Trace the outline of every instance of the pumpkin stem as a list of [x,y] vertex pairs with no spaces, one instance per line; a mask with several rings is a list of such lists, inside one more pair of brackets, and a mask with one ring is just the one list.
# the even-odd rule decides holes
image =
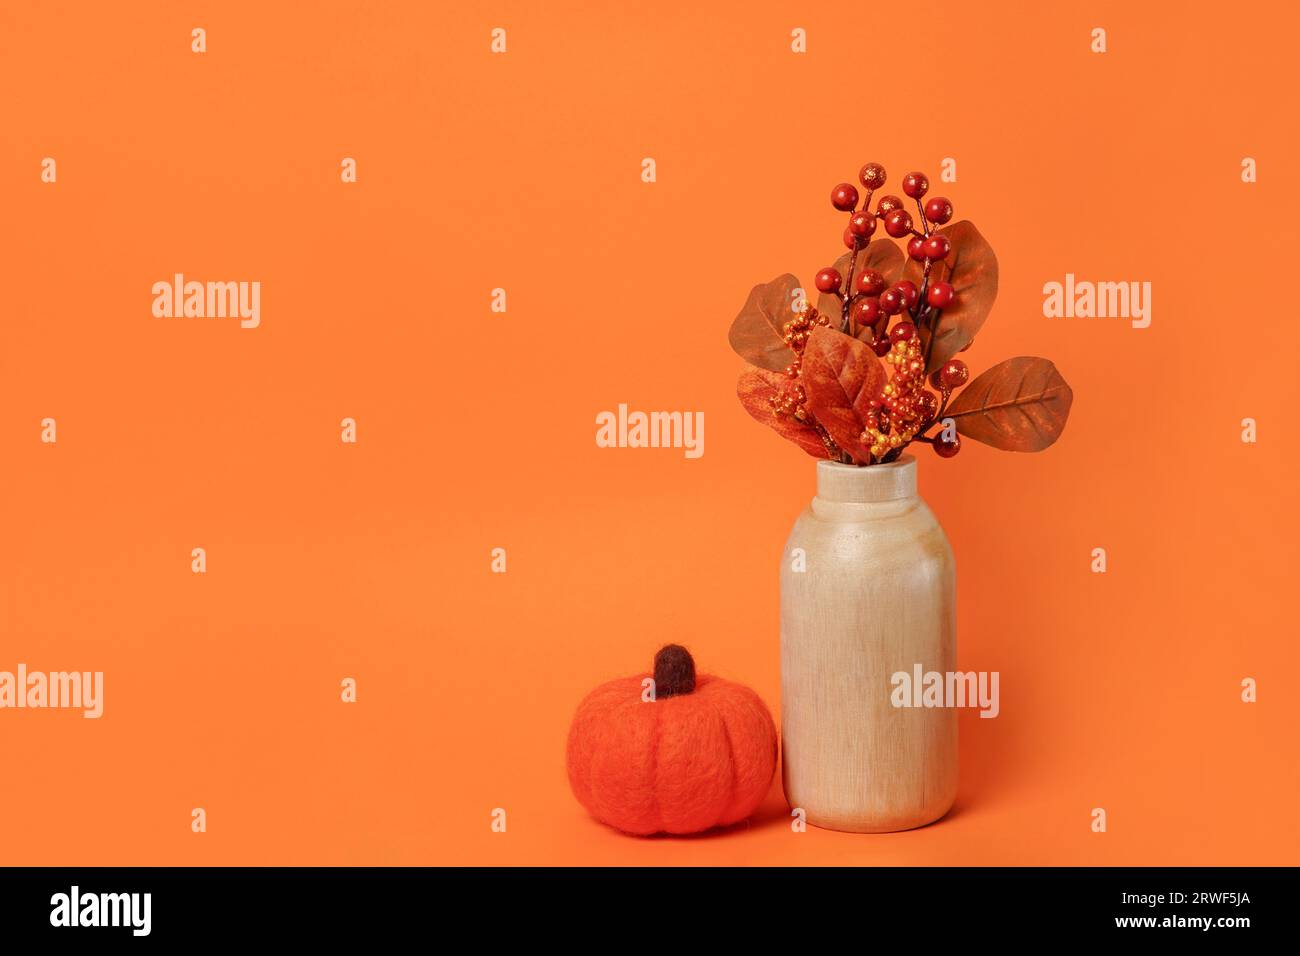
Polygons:
[[654,660],[655,699],[692,693],[695,688],[695,663],[690,653],[684,646],[669,643],[658,651]]

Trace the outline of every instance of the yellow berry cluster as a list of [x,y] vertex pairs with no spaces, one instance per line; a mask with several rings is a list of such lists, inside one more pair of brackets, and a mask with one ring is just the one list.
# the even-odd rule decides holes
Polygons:
[[814,328],[818,326],[830,326],[830,320],[827,316],[819,314],[816,308],[806,303],[795,317],[783,326],[783,339],[786,344],[796,355],[796,362],[786,370],[788,376],[793,377],[798,373],[798,357],[802,356],[806,343]]
[[775,415],[792,417],[798,421],[807,421],[808,416],[805,408],[806,394],[802,385],[796,383],[792,388],[778,392],[768,399]]
[[[815,307],[805,304],[795,318],[785,324],[783,328],[783,340],[795,354],[794,362],[786,368],[785,373],[790,379],[797,379],[800,369],[802,354],[813,329],[818,326],[829,326],[830,318],[819,314]],[[792,417],[801,422],[809,421],[809,417],[805,408],[806,394],[803,385],[796,382],[791,389],[786,389],[772,396],[769,400],[775,415]]]
[[912,440],[933,413],[933,395],[924,389],[924,364],[919,339],[913,330],[912,336],[894,342],[884,359],[893,369],[889,382],[883,386],[881,395],[872,402],[862,440],[864,444],[868,444],[872,455],[879,458]]

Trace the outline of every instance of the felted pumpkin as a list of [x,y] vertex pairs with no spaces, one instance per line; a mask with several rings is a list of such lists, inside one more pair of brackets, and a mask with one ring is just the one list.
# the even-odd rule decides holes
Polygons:
[[567,746],[567,772],[575,798],[598,820],[633,835],[694,833],[747,819],[767,793],[776,768],[777,740],[773,719],[761,698],[748,687],[710,675],[696,676],[694,660],[684,647],[670,643],[654,657],[654,696],[643,686],[644,674],[622,678],[598,686],[580,703],[571,726]]

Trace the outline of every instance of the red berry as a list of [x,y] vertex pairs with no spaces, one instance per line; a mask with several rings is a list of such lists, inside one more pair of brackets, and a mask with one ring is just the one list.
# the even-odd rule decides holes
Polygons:
[[959,452],[961,445],[960,436],[953,435],[950,439],[946,439],[941,433],[934,438],[933,445],[934,450],[941,458],[951,458]]
[[877,270],[865,269],[858,276],[856,280],[857,291],[867,296],[877,296],[886,289],[886,283],[884,278]]
[[919,292],[915,284],[909,280],[902,280],[893,287],[902,294],[906,306],[910,309],[915,307],[919,297]]
[[869,238],[874,232],[876,228],[876,219],[874,215],[865,209],[853,214],[849,222],[849,229],[856,236],[860,238]]
[[852,232],[850,228],[846,227],[843,233],[843,239],[845,246],[851,250],[856,249],[861,247],[862,241],[857,238]]
[[955,297],[955,292],[951,284],[940,281],[932,284],[927,290],[927,303],[932,307],[939,309],[945,308],[952,303]]
[[887,315],[894,315],[901,311],[904,307],[904,300],[902,294],[895,288],[887,290],[880,295],[879,300],[879,308]]
[[888,195],[879,200],[877,208],[877,216],[884,216],[895,210],[903,209],[903,200],[896,196]]
[[929,382],[931,386],[936,389],[940,389],[943,388],[941,377],[941,369],[936,369],[929,374]]
[[937,412],[939,405],[938,397],[934,393],[927,390],[922,390],[914,397],[914,407],[919,420],[926,421],[932,419]]
[[880,315],[880,305],[878,299],[865,297],[857,300],[854,307],[854,316],[857,324],[868,326],[873,325]]
[[903,321],[895,325],[890,331],[889,335],[893,342],[909,342],[917,337],[916,327],[911,322]]
[[838,211],[851,211],[855,209],[859,199],[857,189],[850,183],[841,183],[834,188],[831,195],[832,204]]
[[908,255],[912,260],[920,262],[926,258],[923,249],[923,245],[926,240],[922,237],[912,237],[907,244],[907,251]]
[[935,234],[924,240],[924,257],[931,260],[943,260],[951,250],[951,243],[947,236]]
[[883,357],[889,353],[892,347],[891,341],[889,335],[880,335],[873,340],[871,347],[874,354],[879,357]]
[[897,209],[888,213],[885,218],[885,232],[893,238],[900,238],[910,233],[912,229],[912,221],[910,215],[904,209]]
[[969,370],[965,363],[959,360],[953,359],[945,363],[939,370],[940,381],[944,387],[950,390],[957,388],[965,384],[969,377]]
[[842,278],[839,272],[835,268],[828,267],[819,271],[816,276],[815,281],[816,288],[823,293],[830,293],[838,291],[840,289]]
[[916,199],[921,198],[928,191],[929,185],[928,177],[923,173],[919,172],[911,172],[904,177],[903,182],[903,189],[907,196]]
[[886,169],[878,163],[872,162],[865,165],[861,168],[859,176],[861,184],[869,190],[875,190],[883,187],[887,179]]
[[930,222],[941,225],[947,223],[953,215],[953,208],[951,202],[943,197],[933,197],[925,203],[925,216]]

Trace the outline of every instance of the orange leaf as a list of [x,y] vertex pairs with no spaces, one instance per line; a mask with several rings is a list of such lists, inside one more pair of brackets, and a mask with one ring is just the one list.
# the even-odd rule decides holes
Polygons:
[[1064,429],[1072,402],[1072,391],[1050,360],[1034,357],[1017,357],[1005,361],[985,371],[966,386],[952,402],[945,416],[955,420],[958,433],[1003,450],[1030,452],[1044,449],[1054,443]]
[[862,436],[871,400],[878,397],[886,379],[884,368],[868,346],[861,341],[828,327],[818,326],[812,332],[804,349],[799,378],[805,389],[807,408],[841,448],[862,465],[870,462],[869,445],[863,445]]
[[[947,236],[951,243],[951,250],[945,259],[935,263],[931,268],[930,283],[945,281],[953,286],[956,295],[955,302],[939,314],[932,347],[928,328],[921,328],[922,351],[929,356],[927,371],[931,371],[941,366],[972,341],[988,316],[996,298],[998,282],[998,263],[992,248],[971,222],[961,221],[938,230],[938,234]],[[922,264],[909,259],[902,275],[921,288],[923,269]]]
[[771,399],[793,388],[793,381],[783,374],[752,367],[743,371],[738,382],[737,393],[743,407],[754,418],[796,444],[810,455],[820,458],[831,457],[815,426],[808,423],[802,423],[787,415],[777,415],[771,405]]
[[734,351],[752,365],[773,371],[781,372],[794,361],[794,355],[784,342],[783,326],[795,317],[795,291],[800,288],[797,278],[789,273],[753,288],[742,310],[732,324],[729,333],[729,342]]

